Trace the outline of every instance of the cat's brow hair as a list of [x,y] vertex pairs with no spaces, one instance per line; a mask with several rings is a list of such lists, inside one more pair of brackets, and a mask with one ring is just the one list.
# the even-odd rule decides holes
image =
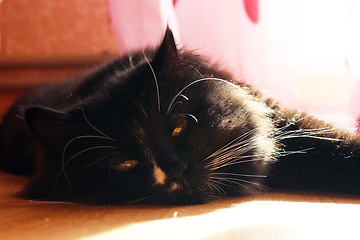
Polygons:
[[[178,101],[173,104],[172,105],[170,109],[169,108],[168,112],[171,112],[174,107],[178,104],[182,104],[183,102],[180,100]],[[189,99],[188,97],[182,94],[180,94],[179,97],[183,97],[187,102]]]
[[169,115],[170,112],[174,103],[174,101],[178,98],[176,97],[182,96],[183,91],[184,91],[191,86],[197,83],[205,81],[217,81],[225,83],[233,86],[237,88],[242,90],[240,87],[226,80],[220,78],[208,77],[206,78],[202,78],[194,81],[190,83],[180,90],[172,99],[167,109],[166,115]]
[[150,68],[153,75],[156,86],[157,95],[158,103],[158,109],[159,113],[161,111],[160,106],[160,95],[158,81],[155,73],[152,66],[151,65],[147,57],[146,56],[146,55],[143,51],[143,55],[145,60]]
[[189,117],[192,118],[196,123],[200,122],[198,120],[194,115],[190,114],[176,114],[170,118],[172,120],[180,116],[185,117]]

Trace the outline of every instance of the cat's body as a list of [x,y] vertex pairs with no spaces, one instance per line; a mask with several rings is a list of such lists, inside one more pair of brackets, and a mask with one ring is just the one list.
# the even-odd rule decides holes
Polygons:
[[166,31],[164,40],[158,49],[130,54],[105,65],[81,78],[38,90],[20,99],[5,117],[0,128],[0,167],[8,171],[23,174],[34,174],[21,196],[33,199],[62,200],[96,204],[146,203],[169,204],[193,204],[206,202],[214,198],[257,192],[269,188],[315,191],[325,191],[360,194],[360,141],[353,135],[340,132],[309,116],[285,110],[276,105],[262,101],[258,93],[248,86],[233,83],[231,75],[210,65],[201,58],[185,51],[177,51],[170,29]]

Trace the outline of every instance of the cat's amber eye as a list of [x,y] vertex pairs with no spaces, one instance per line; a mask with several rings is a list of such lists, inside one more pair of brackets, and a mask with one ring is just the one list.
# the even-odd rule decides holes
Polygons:
[[183,133],[185,130],[187,126],[187,121],[186,119],[182,119],[184,120],[181,122],[180,123],[173,131],[171,135],[173,136],[171,137],[176,137]]
[[129,160],[122,162],[116,165],[114,165],[111,167],[115,170],[120,171],[128,171],[134,168],[138,163],[138,161],[134,160]]

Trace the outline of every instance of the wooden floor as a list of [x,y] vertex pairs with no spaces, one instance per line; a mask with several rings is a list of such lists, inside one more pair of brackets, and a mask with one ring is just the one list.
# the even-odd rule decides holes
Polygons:
[[331,197],[323,194],[305,194],[265,193],[260,195],[219,200],[204,205],[190,206],[92,206],[60,202],[45,202],[25,200],[11,196],[19,191],[28,179],[0,172],[0,239],[122,239],[359,239],[358,222],[360,214],[360,199],[352,198]]

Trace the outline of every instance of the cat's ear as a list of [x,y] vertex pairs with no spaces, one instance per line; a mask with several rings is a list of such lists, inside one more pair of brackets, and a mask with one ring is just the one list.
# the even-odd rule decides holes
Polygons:
[[25,113],[25,118],[28,125],[30,129],[33,133],[36,138],[45,146],[55,146],[70,137],[66,135],[69,131],[69,128],[71,128],[71,123],[73,120],[73,116],[70,114],[47,108],[37,107],[28,109]]
[[165,62],[170,62],[178,58],[178,53],[176,45],[173,34],[170,28],[168,27],[167,27],[163,40],[161,44],[157,50],[156,54],[151,63],[151,64],[155,70],[156,69],[160,70]]

